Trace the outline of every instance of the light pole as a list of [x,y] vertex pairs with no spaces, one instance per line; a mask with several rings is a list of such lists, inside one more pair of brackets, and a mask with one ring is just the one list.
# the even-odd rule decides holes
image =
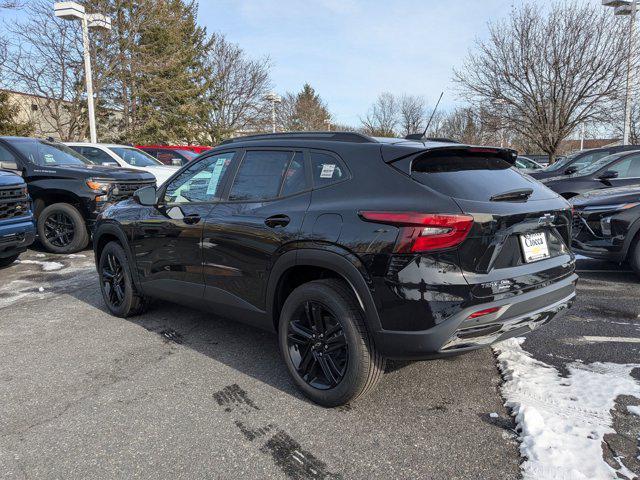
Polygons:
[[629,144],[631,122],[631,118],[633,75],[633,58],[635,47],[635,21],[637,6],[637,0],[601,0],[604,6],[615,8],[614,15],[621,15],[630,16],[629,29],[629,46],[627,62],[626,88],[625,101],[625,112],[623,136],[623,145]]
[[331,126],[332,124],[331,119],[326,119],[322,122],[325,123],[327,126],[327,130],[330,131],[331,131]]
[[55,16],[67,20],[81,20],[82,24],[83,50],[87,94],[90,134],[91,143],[97,143],[97,137],[94,102],[91,65],[89,35],[89,28],[99,28],[111,30],[111,18],[101,14],[86,14],[84,6],[74,2],[58,2],[54,4]]
[[282,103],[282,98],[274,92],[269,92],[265,97],[266,100],[271,102],[272,106],[272,133],[276,133],[276,104]]

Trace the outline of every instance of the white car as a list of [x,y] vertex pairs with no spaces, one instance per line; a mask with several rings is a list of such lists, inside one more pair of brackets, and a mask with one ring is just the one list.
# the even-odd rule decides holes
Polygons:
[[158,186],[162,184],[172,176],[176,172],[179,167],[165,165],[145,152],[134,147],[125,145],[70,142],[65,144],[94,163],[102,165],[113,165],[132,169],[145,171],[151,173],[156,177]]

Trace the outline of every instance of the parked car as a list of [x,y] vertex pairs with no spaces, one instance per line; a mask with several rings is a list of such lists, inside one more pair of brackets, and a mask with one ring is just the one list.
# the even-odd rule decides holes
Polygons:
[[137,188],[156,185],[155,178],[150,173],[127,169],[95,165],[79,154],[61,143],[32,138],[16,137],[0,137],[0,152],[5,170],[9,169],[22,176],[27,184],[29,193],[33,201],[33,209],[37,224],[37,232],[39,240],[48,251],[56,253],[72,253],[85,248],[88,243],[92,226],[99,212],[107,205],[130,197]]
[[570,175],[574,174],[583,168],[607,156],[617,153],[628,151],[640,150],[640,146],[632,145],[625,145],[623,146],[615,146],[579,151],[567,156],[558,158],[556,162],[548,166],[543,170],[531,173],[533,177],[539,180],[565,175]]
[[214,148],[210,146],[198,145],[142,145],[136,147],[143,149],[149,148],[166,149],[176,150],[189,151],[194,153],[198,155]]
[[34,242],[36,231],[34,219],[31,209],[31,205],[26,184],[21,177],[4,169],[14,167],[10,156],[4,147],[0,144],[0,268],[7,267],[17,260],[20,254],[25,251]]
[[607,260],[620,263],[628,261],[637,273],[640,274],[640,186],[635,186],[593,191],[580,196],[575,197],[570,200],[574,208],[574,218],[572,234],[572,247],[575,252],[589,257]]
[[65,144],[88,159],[93,163],[105,165],[113,165],[130,169],[148,172],[154,175],[159,186],[176,172],[178,167],[165,165],[145,152],[131,146],[112,144],[72,143]]
[[607,156],[589,164],[574,174],[548,178],[541,180],[544,184],[567,199],[593,190],[632,185],[640,185],[640,149],[639,151],[623,152]]
[[177,147],[162,147],[142,146],[138,146],[139,149],[147,153],[165,165],[182,166],[197,158],[198,154],[193,151],[179,148]]
[[527,157],[522,156],[518,156],[515,161],[514,166],[519,169],[526,173],[531,173],[537,171],[539,171],[543,169],[542,165],[541,165]]
[[458,144],[372,138],[358,133],[324,133],[256,135],[227,141],[181,169],[178,175],[157,190],[152,187],[139,190],[131,200],[109,207],[100,215],[93,244],[103,298],[111,314],[124,318],[141,313],[151,297],[194,306],[277,332],[283,360],[298,388],[313,401],[326,406],[342,405],[371,390],[380,378],[387,358],[417,360],[466,352],[537,328],[571,305],[575,295],[574,258],[570,250],[571,205],[543,185],[511,167],[517,155],[513,150],[471,147]]

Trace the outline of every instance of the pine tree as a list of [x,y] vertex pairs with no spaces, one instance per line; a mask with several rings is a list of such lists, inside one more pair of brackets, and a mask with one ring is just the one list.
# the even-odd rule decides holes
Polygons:
[[16,118],[18,114],[18,107],[10,102],[9,95],[7,92],[0,92],[0,135],[28,136],[33,134],[33,125],[29,123],[25,123],[19,122]]
[[331,120],[331,116],[324,102],[309,83],[305,83],[301,91],[295,95],[288,93],[284,98],[280,109],[281,113],[281,121],[285,130],[300,131],[321,131],[327,129],[327,121]]

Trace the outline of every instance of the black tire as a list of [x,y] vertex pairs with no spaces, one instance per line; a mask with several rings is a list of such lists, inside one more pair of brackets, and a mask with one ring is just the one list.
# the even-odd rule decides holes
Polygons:
[[628,259],[631,266],[635,273],[640,276],[640,235],[639,233],[633,241],[628,253]]
[[89,240],[89,236],[84,219],[78,210],[72,205],[65,203],[57,203],[48,206],[40,212],[37,222],[37,228],[40,241],[46,250],[53,253],[64,254],[74,253],[83,250],[88,244]]
[[145,297],[137,292],[132,279],[131,270],[126,254],[121,245],[115,242],[110,242],[104,248],[101,253],[97,269],[99,274],[100,286],[104,302],[112,315],[123,318],[138,315],[145,311],[148,303]]
[[[377,351],[367,330],[362,311],[350,287],[340,280],[327,279],[309,282],[295,289],[285,301],[279,320],[279,344],[283,359],[296,386],[312,401],[326,407],[336,407],[349,403],[373,390],[384,372],[385,360]],[[315,332],[324,330],[311,325],[318,321],[314,314],[319,314],[319,321],[328,335],[320,340]],[[338,337],[347,347],[335,348]],[[328,354],[326,348],[334,351]]]
[[9,266],[15,262],[18,258],[20,254],[16,254],[8,257],[0,258],[0,268],[4,268]]

